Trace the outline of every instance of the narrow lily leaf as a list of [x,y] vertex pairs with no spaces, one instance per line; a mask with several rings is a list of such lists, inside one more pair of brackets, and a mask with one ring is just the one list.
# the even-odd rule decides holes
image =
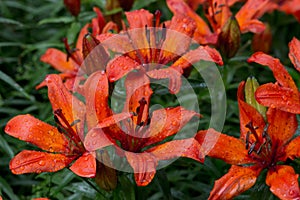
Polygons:
[[2,17],[0,17],[0,23],[9,24],[17,25],[17,26],[22,27],[25,25],[23,24],[22,23],[15,20]]
[[62,17],[50,18],[44,19],[38,22],[38,25],[41,25],[51,23],[62,23],[66,24],[71,22],[75,20],[74,19],[73,17],[67,17],[66,16]]
[[23,96],[32,101],[34,101],[34,97],[29,95],[23,88],[10,77],[1,71],[0,72],[0,79],[2,80],[14,88],[23,95]]
[[5,193],[10,199],[19,200],[19,197],[15,194],[14,193],[12,189],[5,179],[0,176],[0,187],[4,194]]

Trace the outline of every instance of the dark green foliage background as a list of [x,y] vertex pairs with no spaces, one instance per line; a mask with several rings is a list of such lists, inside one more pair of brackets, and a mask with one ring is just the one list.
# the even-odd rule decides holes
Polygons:
[[[35,90],[35,86],[42,81],[47,74],[57,72],[39,60],[47,48],[52,47],[64,49],[61,39],[66,36],[70,42],[75,44],[77,35],[81,27],[96,15],[92,10],[93,5],[103,9],[105,5],[105,0],[82,0],[81,14],[76,18],[71,16],[64,7],[62,0],[46,0],[42,1],[26,0],[0,0],[0,151],[0,195],[5,199],[31,199],[37,197],[47,197],[53,199],[121,199],[127,200],[136,199],[207,199],[215,181],[227,172],[229,166],[222,161],[207,158],[204,164],[197,163],[188,159],[179,159],[166,168],[158,171],[152,183],[146,187],[136,187],[131,174],[119,173],[118,185],[117,189],[111,192],[106,192],[97,187],[92,179],[83,179],[76,176],[67,169],[54,173],[30,174],[16,176],[11,173],[8,166],[11,158],[23,149],[32,149],[36,147],[6,135],[3,130],[8,120],[17,115],[28,113],[48,123],[53,123],[51,106],[47,97],[47,89]],[[236,91],[238,84],[249,76],[253,75],[262,83],[275,80],[268,68],[253,64],[249,65],[245,60],[252,54],[251,43],[252,34],[243,34],[240,50],[236,56],[230,60],[226,61],[225,66],[219,68],[226,89],[227,101],[227,111],[226,120],[223,132],[230,135],[239,136],[239,128],[238,111],[236,97]],[[288,58],[288,43],[294,36],[300,39],[300,24],[292,17],[276,11],[265,15],[262,20],[270,23],[273,35],[272,55],[279,58],[288,69],[296,82],[300,87],[300,76],[293,68]],[[201,121],[199,129],[207,128],[209,120],[207,117],[210,113],[210,102],[208,90],[202,85],[203,81],[200,75],[193,71],[189,79],[198,95],[201,112],[205,116]],[[264,183],[264,172],[253,188],[235,199],[276,199],[269,191],[268,187]],[[163,0],[152,0],[148,1],[136,0],[133,9],[145,8],[153,12],[159,8],[163,13],[162,20],[169,20],[173,16]],[[154,104],[158,103],[165,106],[174,106],[178,104],[173,96],[169,95],[166,88],[157,88],[152,100]],[[289,162],[299,174],[300,170],[299,160]],[[201,6],[197,12],[203,15]],[[237,4],[234,11],[242,4]]]

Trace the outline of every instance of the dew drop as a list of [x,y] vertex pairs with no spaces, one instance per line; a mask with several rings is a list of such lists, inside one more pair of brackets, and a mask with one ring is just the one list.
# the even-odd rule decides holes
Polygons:
[[20,169],[21,170],[23,171],[25,168],[24,166],[21,166]]
[[293,196],[295,192],[293,191],[295,190],[289,190],[289,195]]
[[44,166],[45,165],[45,161],[44,160],[40,160],[42,161],[38,161],[40,162],[38,163],[40,166]]
[[11,126],[7,125],[5,128],[5,130],[6,132],[10,130],[11,128]]
[[276,105],[272,104],[269,106],[274,109],[276,107],[274,106]]
[[283,94],[282,98],[285,102],[287,99],[288,98],[284,95]]
[[49,131],[50,136],[54,136],[54,132],[53,131]]
[[96,143],[96,141],[93,141],[92,144],[95,145]]

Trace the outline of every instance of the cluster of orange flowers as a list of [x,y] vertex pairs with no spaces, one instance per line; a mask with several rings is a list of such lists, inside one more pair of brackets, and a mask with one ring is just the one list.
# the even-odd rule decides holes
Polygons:
[[[258,52],[251,56],[248,61],[268,66],[273,72],[276,82],[258,86],[254,79],[250,78],[245,82],[240,83],[237,94],[240,120],[240,138],[235,138],[211,129],[195,132],[193,137],[175,140],[170,140],[193,118],[203,117],[198,113],[179,106],[150,111],[152,91],[150,84],[154,79],[169,79],[169,93],[176,94],[180,91],[182,75],[188,76],[193,63],[203,60],[223,65],[222,57],[232,58],[240,46],[240,33],[254,32],[253,46],[258,50],[267,52],[269,48],[268,43],[270,39],[268,27],[258,19],[265,13],[278,9],[294,15],[299,21],[300,15],[299,1],[251,0],[246,1],[234,17],[229,8],[238,1],[234,0],[187,1],[179,0],[167,0],[167,4],[174,15],[171,20],[161,23],[159,10],[154,14],[144,9],[126,12],[128,27],[124,22],[122,30],[113,22],[106,23],[99,9],[93,8],[97,15],[91,22],[83,27],[78,37],[76,49],[72,49],[65,39],[66,53],[52,47],[41,57],[41,61],[49,64],[62,73],[48,75],[37,88],[47,86],[49,99],[52,105],[56,125],[52,126],[29,115],[18,115],[6,124],[5,133],[35,145],[44,151],[23,150],[10,161],[10,168],[13,174],[53,172],[69,167],[78,176],[94,178],[101,187],[108,190],[115,188],[117,175],[106,147],[113,147],[115,154],[124,159],[133,170],[135,181],[138,186],[146,186],[153,180],[159,161],[182,157],[187,157],[202,163],[206,156],[221,159],[232,165],[228,173],[216,181],[208,199],[230,199],[240,194],[254,185],[261,171],[267,169],[266,183],[274,194],[281,199],[300,199],[298,175],[291,166],[282,164],[288,159],[293,159],[300,156],[300,136],[293,137],[298,126],[296,116],[300,111],[300,101],[298,88],[280,61],[262,52]],[[123,79],[126,96],[122,112],[116,113],[109,102],[115,83]],[[296,69],[300,72],[300,41],[295,38],[289,43],[290,51],[289,56]],[[202,3],[209,25],[192,9]],[[205,138],[215,139],[215,144],[208,147],[205,143]],[[68,4],[75,16],[80,11]],[[191,50],[191,46],[197,43],[201,45]]]

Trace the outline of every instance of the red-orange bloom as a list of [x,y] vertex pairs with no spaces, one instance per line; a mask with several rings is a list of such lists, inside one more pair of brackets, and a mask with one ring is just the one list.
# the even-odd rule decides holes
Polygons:
[[[279,60],[261,52],[257,52],[251,56],[248,60],[248,62],[255,62],[264,65],[268,66],[273,72],[274,76],[278,82],[274,83],[268,83],[263,85],[258,88],[255,94],[257,101],[262,105],[283,110],[284,111],[293,113],[300,114],[300,94],[296,85],[292,78],[284,67]],[[300,71],[300,41],[295,38],[293,38],[289,45],[290,50],[289,57],[293,64],[296,70]]]
[[[94,10],[97,14],[97,17],[92,19],[91,24],[86,24],[81,30],[78,36],[77,43],[75,49],[72,49],[69,45],[67,39],[64,39],[65,47],[67,53],[65,53],[60,50],[54,48],[50,48],[40,57],[41,61],[51,65],[54,68],[60,72],[60,76],[64,81],[65,86],[70,90],[74,89],[73,88],[74,82],[76,77],[78,77],[78,71],[84,59],[83,52],[83,41],[85,36],[88,32],[88,28],[91,27],[92,29],[92,35],[96,37],[102,33],[104,38],[109,36],[103,33],[107,33],[110,30],[117,30],[117,26],[114,23],[110,22],[106,24],[103,16],[100,10],[95,7]],[[38,89],[46,85],[46,81],[41,82],[36,88]]]
[[[181,74],[194,63],[195,63],[201,60],[212,61],[220,65],[224,65],[221,57],[217,51],[207,46],[200,46],[194,50],[190,50],[190,46],[196,26],[192,19],[183,15],[176,15],[168,22],[160,26],[160,12],[158,12],[154,15],[145,10],[141,9],[125,13],[129,24],[129,29],[126,34],[116,36],[111,38],[113,40],[108,40],[104,46],[124,55],[118,56],[108,63],[106,70],[110,81],[112,82],[121,78],[132,70],[139,70],[148,75],[148,77],[156,79],[162,79],[169,78],[170,82],[169,88],[171,93],[176,93],[179,91],[181,84]],[[170,67],[165,68],[168,63]]]
[[[267,122],[265,122],[263,116],[253,107],[248,104],[244,101],[244,82],[238,87],[238,100],[240,119],[240,139],[235,138],[218,132],[212,129],[198,132],[196,138],[201,145],[204,139],[211,138],[217,141],[215,145],[207,152],[210,157],[221,159],[232,165],[228,173],[215,182],[213,190],[211,191],[209,199],[230,199],[240,194],[254,185],[258,176],[263,169],[268,169],[266,183],[270,188],[271,192],[281,199],[300,199],[300,194],[298,176],[292,167],[279,164],[289,159],[293,159],[300,156],[300,135],[293,139],[298,126],[295,114],[286,112],[273,108],[269,108],[267,112]],[[205,149],[204,143],[201,148]]]
[[[149,105],[150,101],[148,93],[152,92],[147,90],[142,93],[136,88],[141,88],[146,89],[149,82],[141,72],[130,72],[125,83],[127,99],[122,113],[109,116],[101,121],[96,128],[90,130],[86,135],[84,143],[86,149],[93,151],[109,146],[114,146],[117,150],[117,154],[127,159],[128,163],[133,169],[136,183],[140,186],[144,186],[150,183],[155,174],[157,165],[160,160],[167,160],[173,158],[182,156],[192,158],[198,161],[203,161],[203,157],[199,143],[193,138],[172,141],[161,144],[165,139],[175,135],[185,124],[189,122],[192,117],[200,115],[192,111],[189,111],[181,107],[163,109],[155,110],[149,117]],[[108,85],[108,81],[104,73],[97,72],[88,78],[87,82],[92,82],[100,88],[103,84]],[[106,104],[101,107],[97,100],[97,94],[86,103],[95,108],[98,113],[112,112]],[[153,144],[161,143],[153,148]],[[84,86],[89,88],[88,84]],[[97,84],[96,80],[99,80]]]
[[48,75],[45,81],[48,87],[48,95],[53,108],[57,127],[52,126],[37,119],[30,115],[20,115],[15,117],[8,122],[5,128],[5,132],[12,136],[30,143],[45,151],[23,150],[10,161],[10,170],[15,174],[50,172],[55,172],[70,165],[72,161],[75,161],[70,168],[75,174],[84,177],[94,177],[96,170],[96,162],[93,153],[86,151],[81,141],[83,137],[83,131],[84,115],[85,113],[83,103],[74,97],[66,88],[58,75]]
[[[229,6],[235,3],[237,1],[215,0],[211,0],[206,3],[205,9],[205,13],[208,20],[213,30],[212,32],[209,27],[203,19],[196,13],[182,0],[167,0],[167,3],[174,15],[180,14],[184,14],[190,17],[196,21],[197,27],[194,35],[194,39],[201,44],[216,44],[218,35],[226,22],[232,14],[229,8]],[[240,29],[242,33],[248,32],[259,33],[263,31],[265,27],[263,23],[258,20],[264,13],[274,10],[278,6],[270,0],[248,0],[243,6],[236,14],[235,17],[238,22]]]

